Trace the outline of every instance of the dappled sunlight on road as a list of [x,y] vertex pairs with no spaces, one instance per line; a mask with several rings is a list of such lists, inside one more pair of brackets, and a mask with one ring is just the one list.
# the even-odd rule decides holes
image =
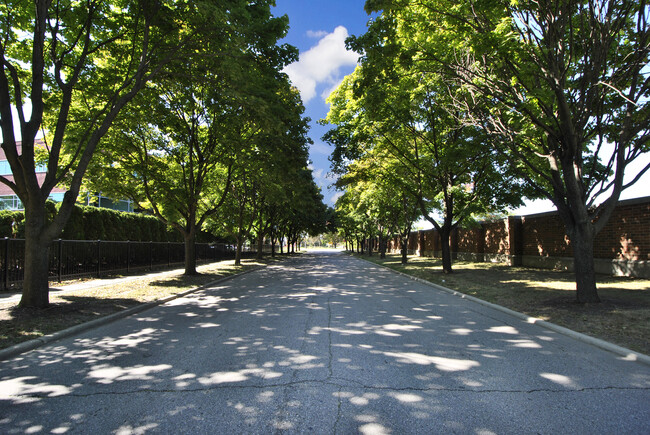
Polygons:
[[472,360],[464,360],[431,356],[412,352],[405,353],[383,352],[381,353],[384,355],[395,358],[399,362],[407,364],[429,365],[433,364],[438,370],[448,372],[463,371],[468,370],[474,367],[477,367],[481,364]]
[[[571,349],[559,335],[508,316],[507,323],[486,308],[449,295],[436,294],[429,288],[344,256],[304,254],[299,258],[285,261],[209,289],[202,290],[123,321],[82,335],[4,363],[0,372],[0,433],[64,433],[68,431],[130,433],[169,432],[168,422],[173,421],[176,429],[194,427],[201,432],[266,433],[287,431],[293,433],[358,433],[367,434],[402,433],[406,421],[410,432],[497,433],[520,415],[534,417],[547,408],[557,413],[560,420],[571,415],[567,392],[611,390],[613,386],[592,375],[602,369],[605,363],[589,361],[579,346]],[[629,373],[621,390],[627,395],[650,388],[650,372]],[[568,353],[587,368],[576,372],[566,361]],[[536,432],[539,428],[523,421],[521,432]],[[626,364],[612,357],[610,363]]]
[[160,375],[162,371],[170,370],[173,366],[166,364],[161,364],[153,366],[145,366],[141,365],[132,367],[124,367],[112,366],[108,364],[102,364],[97,366],[92,367],[87,374],[87,378],[101,384],[111,384],[118,381],[151,380]]

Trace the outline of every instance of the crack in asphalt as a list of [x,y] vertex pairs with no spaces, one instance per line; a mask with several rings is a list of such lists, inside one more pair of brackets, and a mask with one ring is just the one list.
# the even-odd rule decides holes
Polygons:
[[201,388],[181,389],[167,389],[145,388],[137,390],[98,392],[84,394],[74,393],[52,396],[38,393],[8,396],[8,398],[20,399],[25,398],[52,399],[76,397],[74,398],[84,398],[96,396],[125,395],[148,393],[197,393],[224,390],[228,389],[239,390],[252,389],[256,390],[297,387],[303,385],[321,385],[338,387],[339,405],[341,401],[341,393],[344,388],[349,387],[372,391],[403,392],[420,392],[424,393],[435,392],[453,392],[482,394],[499,393],[529,394],[536,393],[578,393],[596,391],[650,391],[650,387],[622,387],[616,386],[588,387],[573,389],[539,388],[525,390],[521,389],[475,389],[442,387],[436,388],[380,386],[374,385],[366,385],[356,381],[340,378],[328,378],[324,379],[309,379],[262,385],[235,385],[213,386]]
[[332,315],[331,302],[332,296],[329,296],[327,300],[328,324],[327,323],[328,339],[328,376],[330,379],[333,375],[333,361],[332,338]]
[[[289,387],[297,382],[295,380],[298,374],[298,369],[294,368],[291,373],[291,378],[290,382],[284,385],[282,393],[282,400],[277,410],[276,414],[280,423],[288,417],[288,407],[290,399]],[[311,322],[312,323],[314,311],[311,307],[311,305],[315,299],[315,296],[311,296],[305,306],[307,307],[307,314],[303,329],[301,344],[299,351],[302,355],[307,344]],[[280,424],[275,433],[280,435],[284,431],[280,428]],[[319,285],[317,278],[315,286]]]
[[342,387],[340,387],[338,391],[337,398],[337,413],[333,428],[333,433],[336,434],[338,433],[338,426],[340,422],[340,420],[342,416]]

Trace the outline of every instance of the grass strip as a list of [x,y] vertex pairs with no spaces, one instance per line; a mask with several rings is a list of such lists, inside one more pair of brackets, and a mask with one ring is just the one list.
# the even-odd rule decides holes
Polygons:
[[650,280],[646,279],[597,275],[599,296],[603,302],[595,304],[578,304],[575,299],[575,278],[573,273],[558,271],[509,266],[504,264],[456,261],[453,265],[454,272],[450,274],[443,273],[440,259],[425,257],[409,256],[407,265],[401,265],[401,255],[389,255],[384,259],[374,256],[363,258],[396,270],[522,313],[548,321],[575,331],[608,341],[650,356]]
[[19,309],[16,302],[0,303],[0,350],[16,344],[37,338],[145,303],[150,302],[174,295],[202,286],[219,279],[249,270],[267,263],[272,260],[242,260],[242,266],[234,266],[233,260],[211,263],[197,267],[198,276],[184,276],[181,270],[169,274],[136,278],[118,283],[66,292],[66,286],[75,282],[69,282],[57,286],[57,291],[50,292],[50,306],[45,309]]

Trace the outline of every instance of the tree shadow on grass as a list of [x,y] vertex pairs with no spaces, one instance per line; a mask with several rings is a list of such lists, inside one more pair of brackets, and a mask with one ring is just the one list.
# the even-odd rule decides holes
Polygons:
[[0,348],[5,348],[9,346],[40,337],[104,316],[132,307],[141,303],[137,299],[125,298],[105,298],[83,297],[68,295],[61,295],[57,301],[52,302],[48,308],[41,309],[35,308],[21,308],[14,306],[0,309]]
[[[78,316],[92,316],[105,315],[131,307],[142,303],[134,298],[101,298],[81,296],[66,295],[62,295],[58,297],[60,301],[51,302],[49,307],[43,309],[35,308],[21,308],[17,306],[12,307],[7,310],[10,320],[19,321],[29,319],[44,321],[48,319],[56,319],[61,317]],[[0,319],[5,320],[4,316]]]
[[227,274],[203,273],[198,273],[194,275],[181,275],[176,277],[150,281],[151,286],[174,288],[184,288],[204,285],[229,275]]

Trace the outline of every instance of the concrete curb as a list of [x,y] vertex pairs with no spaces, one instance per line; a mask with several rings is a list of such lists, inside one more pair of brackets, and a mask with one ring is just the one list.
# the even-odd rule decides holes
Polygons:
[[141,312],[163,304],[172,300],[177,299],[198,291],[215,285],[236,277],[244,275],[261,269],[266,266],[258,266],[245,271],[224,277],[195,288],[183,292],[150,302],[145,303],[102,317],[49,334],[39,338],[20,343],[10,347],[0,350],[0,362],[21,354],[62,339],[111,323],[115,321]]
[[420,278],[409,275],[380,264],[378,264],[363,258],[355,257],[368,263],[385,269],[436,289],[456,296],[494,309],[510,315],[531,324],[535,324],[558,333],[616,354],[620,356],[627,361],[635,361],[650,366],[650,356],[637,352],[591,336],[581,333],[572,330],[538,318],[532,317],[496,304],[491,303],[475,297],[447,288]]

